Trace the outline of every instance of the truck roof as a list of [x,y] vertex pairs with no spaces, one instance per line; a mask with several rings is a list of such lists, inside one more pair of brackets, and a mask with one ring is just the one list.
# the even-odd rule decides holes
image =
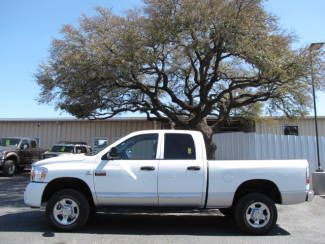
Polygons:
[[186,130],[168,129],[156,129],[152,130],[141,130],[130,133],[129,135],[132,136],[144,134],[155,133],[169,133],[182,134],[180,133],[186,134],[190,134],[195,137],[203,135],[202,134],[202,133],[198,131],[190,130]]
[[201,133],[200,131],[190,130],[171,129],[155,129],[151,130],[141,130],[134,132],[131,133],[157,133],[161,132],[168,133],[180,133],[193,134],[191,133],[195,134],[198,133],[202,134]]
[[78,146],[91,147],[89,145],[85,144],[80,144],[66,143],[56,143],[58,144],[53,144],[53,146]]
[[88,145],[87,142],[79,141],[60,141],[57,143],[55,144],[62,144],[77,145]]
[[4,137],[0,137],[0,139],[9,138],[9,139],[13,139],[28,140],[36,140],[37,142],[37,138],[31,137],[24,137],[10,136],[2,136]]

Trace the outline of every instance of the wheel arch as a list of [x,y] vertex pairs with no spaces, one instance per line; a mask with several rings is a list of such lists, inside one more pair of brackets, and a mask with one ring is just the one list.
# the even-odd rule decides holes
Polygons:
[[5,158],[5,160],[13,160],[17,166],[18,163],[19,164],[20,161],[18,155],[16,153],[12,152],[11,152],[7,154]]
[[93,196],[91,192],[90,188],[86,182],[79,178],[71,177],[63,177],[61,178],[57,178],[49,182],[43,192],[41,201],[42,203],[47,202],[52,195],[57,192],[64,189],[74,189],[80,191],[87,199],[91,207],[95,207]]
[[239,185],[234,195],[232,206],[234,206],[242,196],[246,195],[246,194],[255,192],[262,193],[266,195],[272,199],[275,203],[281,204],[282,202],[282,197],[278,187],[273,181],[265,179],[251,179],[253,180],[248,180]]

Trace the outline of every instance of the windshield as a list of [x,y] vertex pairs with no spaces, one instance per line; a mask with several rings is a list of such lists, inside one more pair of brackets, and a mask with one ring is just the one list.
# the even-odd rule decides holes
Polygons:
[[18,147],[19,144],[21,140],[16,138],[0,138],[0,145],[5,147],[12,146]]
[[71,153],[75,152],[74,151],[74,146],[60,145],[54,145],[51,149],[50,151],[53,152]]

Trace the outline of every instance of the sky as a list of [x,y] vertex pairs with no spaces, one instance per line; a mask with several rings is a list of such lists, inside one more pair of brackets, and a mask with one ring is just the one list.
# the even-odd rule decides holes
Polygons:
[[[94,15],[96,6],[110,7],[115,14],[123,14],[128,9],[141,6],[142,0],[55,0],[0,0],[0,118],[49,118],[72,117],[64,112],[55,110],[54,105],[38,104],[37,99],[40,89],[35,80],[34,76],[40,63],[47,60],[52,39],[60,37],[60,30],[64,24],[70,24],[77,25],[81,14]],[[295,32],[298,38],[297,47],[308,45],[313,42],[325,41],[325,30],[323,26],[325,22],[325,0],[270,0],[265,2],[265,8],[271,13],[279,18],[280,26],[286,30]],[[317,106],[319,115],[325,116],[325,93],[317,92]]]

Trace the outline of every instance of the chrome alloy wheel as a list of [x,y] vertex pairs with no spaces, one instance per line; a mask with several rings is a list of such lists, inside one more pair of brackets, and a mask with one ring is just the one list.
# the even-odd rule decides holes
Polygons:
[[54,206],[53,211],[53,215],[56,221],[60,224],[64,225],[68,225],[72,224],[78,219],[80,212],[78,204],[73,200],[69,198],[64,198],[56,203]]
[[246,219],[249,225],[255,228],[261,228],[268,224],[268,223],[270,220],[270,211],[267,205],[261,202],[254,202],[247,207],[246,212]]

